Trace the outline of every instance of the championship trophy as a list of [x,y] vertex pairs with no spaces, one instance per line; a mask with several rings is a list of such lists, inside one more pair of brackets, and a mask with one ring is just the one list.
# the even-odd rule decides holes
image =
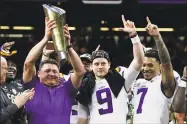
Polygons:
[[63,64],[66,62],[67,58],[66,54],[67,50],[67,46],[66,37],[65,39],[63,28],[66,22],[66,16],[65,18],[66,11],[62,9],[52,5],[43,4],[43,8],[46,16],[47,18],[48,16],[49,20],[55,20],[56,22],[57,27],[52,30],[52,37],[55,50],[60,58],[60,63]]

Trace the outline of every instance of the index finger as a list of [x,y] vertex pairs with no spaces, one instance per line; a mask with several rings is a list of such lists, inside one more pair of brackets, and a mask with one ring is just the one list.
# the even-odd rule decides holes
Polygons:
[[100,46],[99,44],[95,50],[96,51],[98,51],[100,47]]
[[148,16],[146,18],[148,24],[151,24],[151,22]]
[[126,23],[125,17],[124,19],[124,15],[121,16],[124,27]]

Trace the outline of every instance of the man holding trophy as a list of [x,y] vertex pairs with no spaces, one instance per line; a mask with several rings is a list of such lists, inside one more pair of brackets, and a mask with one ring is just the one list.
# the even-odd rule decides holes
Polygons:
[[[85,73],[84,67],[79,57],[72,47],[70,41],[71,39],[68,28],[68,25],[64,25],[64,15],[62,9],[53,6],[43,5],[45,12],[46,16],[45,25],[45,35],[43,39],[31,49],[26,59],[24,64],[23,79],[24,86],[26,89],[35,88],[35,95],[32,100],[27,103],[25,107],[26,107],[26,111],[28,115],[28,124],[69,124],[70,122],[71,102],[75,97],[79,87],[82,79]],[[62,64],[66,59],[66,52],[71,60],[74,71],[74,73],[70,76],[68,80],[65,80],[59,77],[59,65],[56,61],[51,59],[42,61],[40,64],[38,72],[36,70],[35,63],[39,58],[46,44],[50,39],[52,35],[55,48],[55,50],[58,54],[61,59]]]

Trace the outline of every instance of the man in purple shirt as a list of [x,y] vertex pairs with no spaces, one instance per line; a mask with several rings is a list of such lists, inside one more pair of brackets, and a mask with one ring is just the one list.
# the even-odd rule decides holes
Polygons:
[[84,67],[79,57],[76,53],[71,46],[70,40],[70,36],[67,25],[64,26],[64,33],[67,40],[68,47],[67,50],[69,56],[71,60],[71,63],[74,69],[74,73],[70,77],[68,80],[63,79],[59,77],[59,65],[53,60],[45,60],[40,63],[39,70],[40,71],[36,72],[35,63],[39,58],[42,53],[43,49],[51,37],[51,33],[52,29],[56,27],[56,22],[52,20],[48,20],[46,17],[46,24],[45,35],[43,39],[37,44],[32,48],[27,57],[24,64],[23,81],[25,88],[30,88],[35,87],[35,95],[33,99],[26,104],[26,111],[28,115],[28,123],[31,124],[70,124],[71,101],[75,98],[77,92],[77,88],[79,88],[80,84],[85,72]]

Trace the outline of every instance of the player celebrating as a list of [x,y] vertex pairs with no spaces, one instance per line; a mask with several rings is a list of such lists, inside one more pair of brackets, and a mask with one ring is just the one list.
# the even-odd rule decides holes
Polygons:
[[[176,81],[180,81],[180,77],[175,71],[173,74],[173,70],[170,58],[170,56],[166,47],[159,32],[159,30],[157,26],[151,23],[151,22],[147,16],[147,20],[148,24],[146,28],[147,32],[154,38],[158,51],[154,49],[151,49],[145,52],[145,60],[143,66],[142,72],[143,72],[144,79],[138,79],[135,84],[134,89],[134,96],[133,100],[134,104],[134,111],[133,124],[168,124],[169,120],[169,104],[170,106],[172,100],[171,99],[174,93],[176,86]],[[161,69],[161,74],[160,72]]]
[[[78,106],[78,118],[79,116],[78,124],[88,124],[86,123],[94,124],[99,124],[103,123],[107,124],[111,123],[116,124],[126,124],[126,115],[128,110],[127,103],[128,98],[127,93],[138,75],[143,63],[144,57],[143,48],[135,29],[134,23],[130,21],[126,21],[122,15],[122,20],[125,28],[121,28],[124,32],[128,32],[133,44],[133,50],[134,58],[130,65],[128,69],[123,67],[119,67],[119,73],[115,70],[109,70],[111,62],[108,53],[102,50],[92,52],[92,62],[93,76],[89,78],[83,80],[82,86],[78,95],[78,100],[80,104]],[[90,111],[90,118],[88,123],[88,114]]]

